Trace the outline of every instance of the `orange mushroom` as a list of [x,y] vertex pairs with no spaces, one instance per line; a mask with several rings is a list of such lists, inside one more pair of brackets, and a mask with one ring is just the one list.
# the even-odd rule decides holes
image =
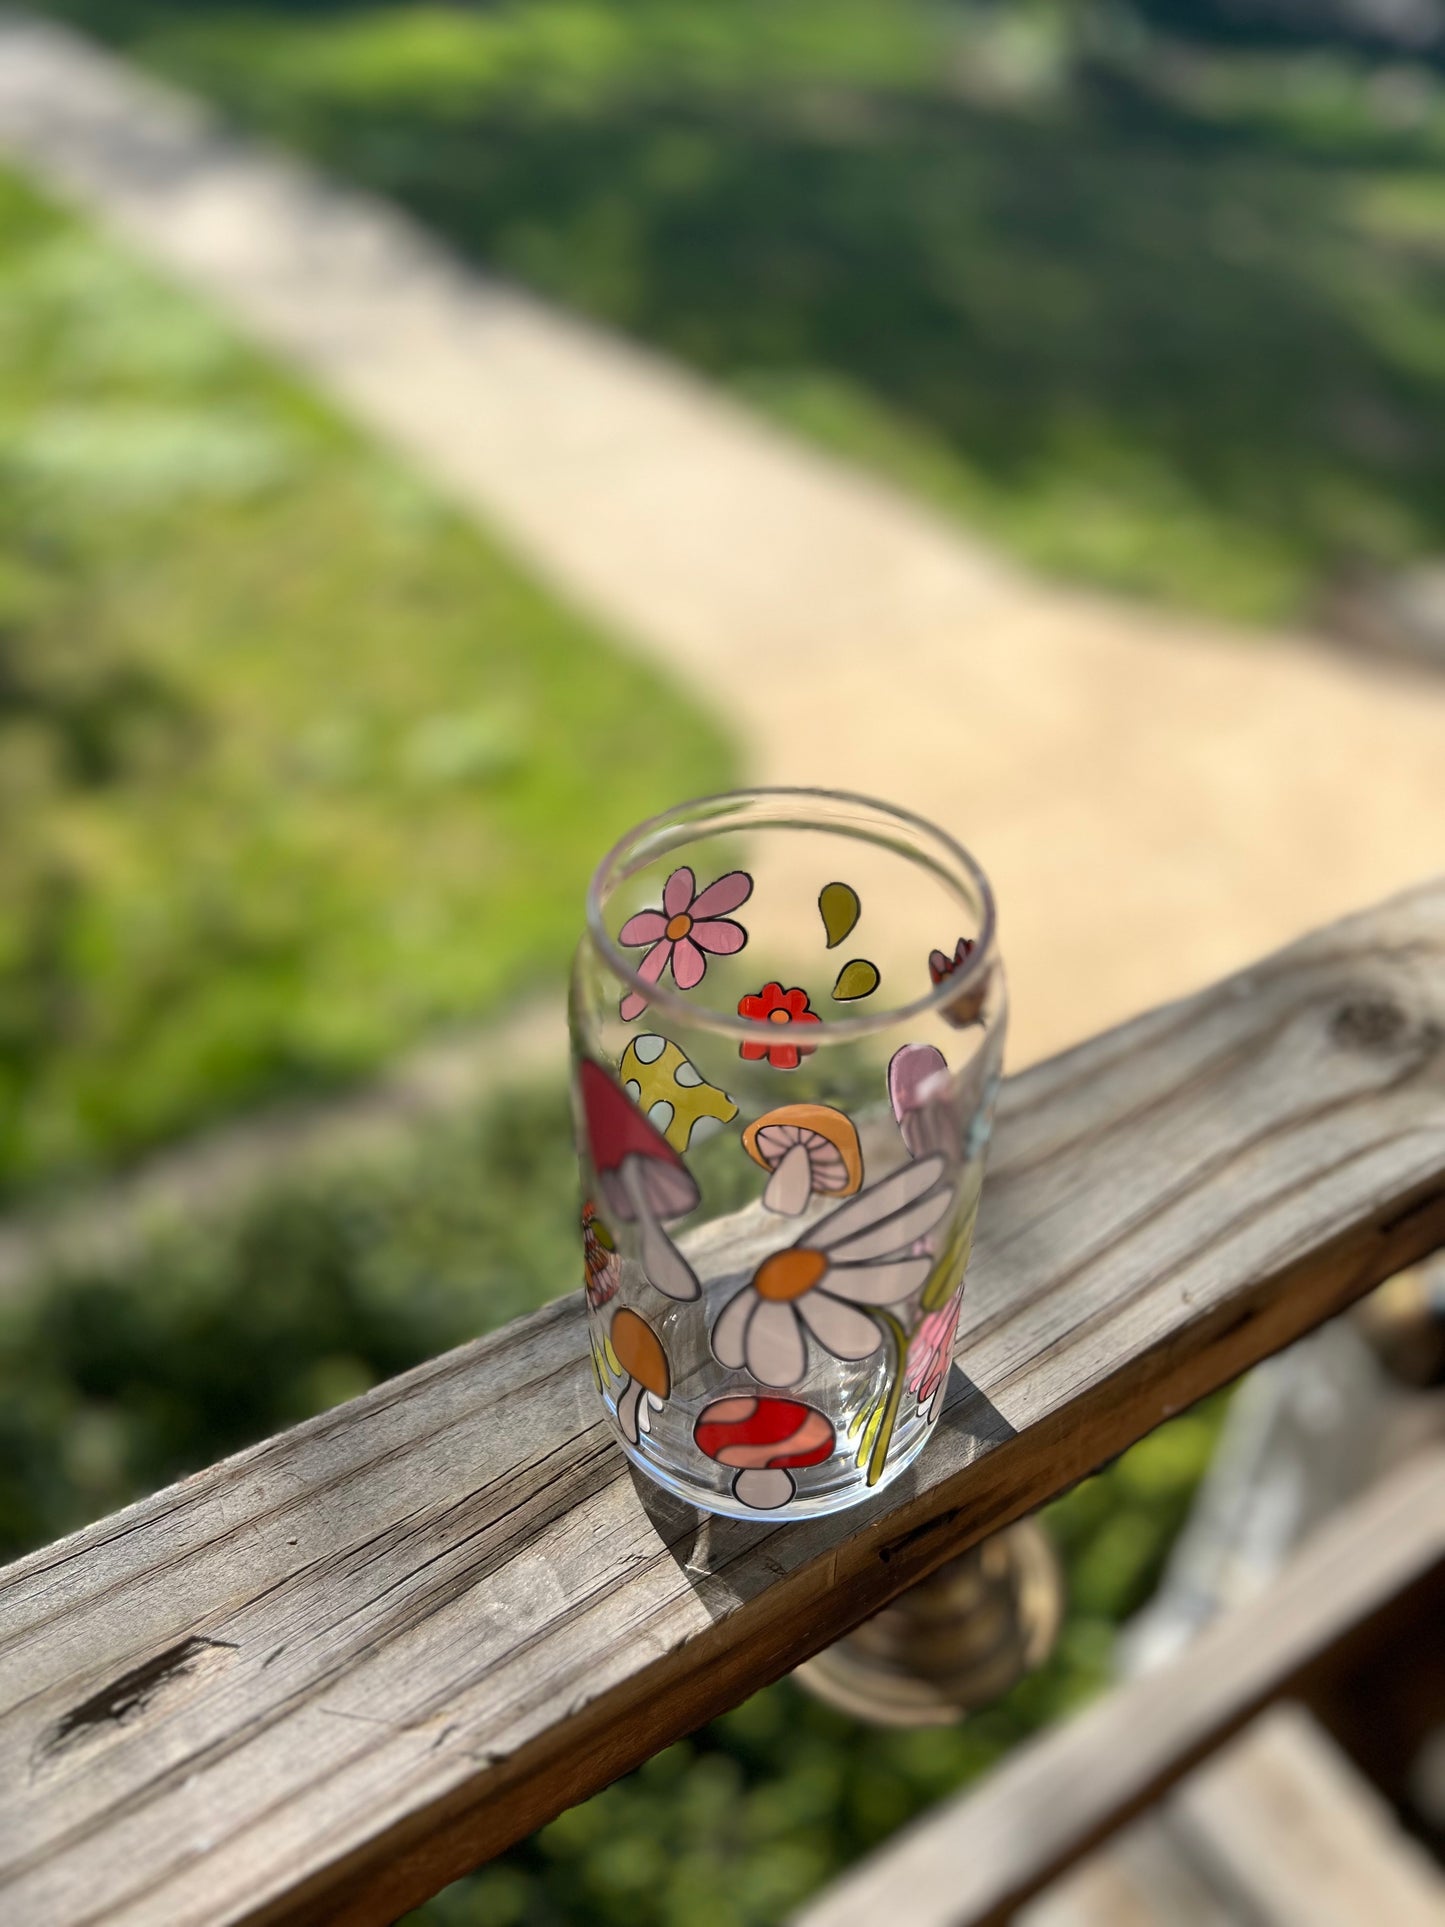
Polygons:
[[671,1390],[671,1369],[662,1343],[655,1331],[639,1314],[626,1306],[617,1308],[611,1322],[609,1337],[613,1355],[627,1379],[616,1405],[618,1423],[630,1444],[637,1445],[640,1432],[649,1430],[650,1410],[661,1410]]
[[782,1106],[759,1117],[744,1130],[741,1142],[750,1156],[771,1174],[762,1200],[767,1209],[788,1216],[799,1216],[815,1193],[847,1198],[859,1189],[863,1175],[861,1151],[856,1128],[843,1113],[827,1105],[799,1103]]

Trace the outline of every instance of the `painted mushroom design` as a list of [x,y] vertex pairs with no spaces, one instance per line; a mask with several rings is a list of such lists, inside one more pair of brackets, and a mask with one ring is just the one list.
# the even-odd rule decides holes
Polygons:
[[799,1216],[815,1193],[842,1198],[857,1193],[862,1181],[862,1159],[857,1131],[846,1115],[831,1106],[800,1102],[779,1107],[758,1118],[743,1131],[742,1142],[750,1157],[772,1173],[762,1199],[769,1211],[789,1216]]
[[939,1142],[939,1110],[947,1104],[949,1092],[949,1069],[943,1053],[930,1044],[904,1044],[894,1054],[888,1066],[887,1080],[891,1106],[909,1155],[917,1157],[945,1146]]
[[831,1456],[836,1442],[833,1427],[823,1414],[798,1400],[768,1396],[731,1396],[713,1402],[702,1411],[694,1426],[694,1441],[702,1453],[723,1467],[738,1468],[731,1487],[734,1496],[751,1510],[772,1511],[789,1504],[797,1489],[791,1470],[816,1465]]
[[671,1390],[671,1370],[660,1339],[641,1315],[625,1306],[615,1311],[609,1333],[610,1350],[627,1379],[617,1401],[617,1420],[625,1436],[632,1445],[638,1444],[639,1434],[648,1431],[651,1409],[660,1410]]
[[639,1225],[642,1265],[649,1282],[665,1295],[681,1301],[697,1298],[701,1290],[696,1275],[663,1228],[663,1222],[683,1217],[700,1203],[700,1190],[681,1158],[603,1068],[585,1057],[579,1064],[579,1085],[592,1161],[606,1207],[614,1219]]

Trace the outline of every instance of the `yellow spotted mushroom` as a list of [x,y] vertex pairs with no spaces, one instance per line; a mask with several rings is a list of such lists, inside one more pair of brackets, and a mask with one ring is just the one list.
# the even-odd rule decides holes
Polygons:
[[743,1131],[743,1147],[756,1162],[771,1173],[762,1201],[768,1210],[792,1217],[801,1214],[815,1193],[842,1199],[858,1191],[863,1177],[861,1150],[856,1128],[843,1113],[832,1107],[808,1102],[784,1105],[759,1117]]
[[675,1043],[656,1034],[645,1033],[630,1040],[618,1070],[625,1089],[676,1151],[685,1151],[695,1135],[701,1140],[736,1118],[739,1108],[725,1092],[707,1082]]

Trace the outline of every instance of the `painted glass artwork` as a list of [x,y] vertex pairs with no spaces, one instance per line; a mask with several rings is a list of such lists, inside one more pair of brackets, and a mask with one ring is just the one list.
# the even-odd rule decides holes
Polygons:
[[869,996],[879,987],[881,979],[879,969],[871,962],[862,958],[851,960],[842,967],[835,981],[831,994],[833,1000],[841,1002],[853,1002]]
[[765,1209],[792,1216],[802,1212],[813,1195],[847,1196],[858,1190],[862,1180],[861,1152],[857,1131],[845,1114],[830,1105],[793,1104],[777,1107],[754,1119],[742,1132],[742,1148],[770,1174],[762,1199]]
[[706,1082],[677,1046],[657,1034],[643,1034],[632,1037],[620,1063],[622,1087],[677,1152],[686,1152],[695,1134],[702,1139],[738,1116],[738,1107],[725,1092]]
[[903,1301],[920,1292],[933,1267],[925,1236],[948,1214],[953,1200],[941,1155],[908,1164],[822,1219],[791,1245],[764,1258],[743,1290],[725,1307],[712,1332],[713,1353],[725,1366],[744,1367],[762,1384],[785,1388],[801,1382],[807,1370],[807,1335],[839,1359],[868,1357],[884,1343],[886,1330],[871,1311]]
[[[637,974],[646,984],[656,983],[669,968],[679,990],[694,989],[705,977],[708,954],[727,955],[740,951],[748,942],[745,928],[725,914],[743,905],[752,891],[752,879],[739,870],[720,877],[699,893],[692,868],[681,866],[671,872],[663,888],[661,909],[644,909],[631,916],[618,933],[618,942],[631,947],[646,946],[646,953],[637,967]],[[623,997],[619,1012],[626,1021],[640,1016],[648,999],[635,989]]]
[[945,1413],[1004,1036],[1005,996],[988,884],[972,858],[938,830],[877,803],[819,792],[754,791],[683,806],[623,839],[594,877],[570,998],[583,1196],[582,1237],[592,1376],[625,1450],[649,1477],[700,1507],[747,1518],[800,1518],[857,1502],[911,1463]]
[[797,1488],[792,1469],[816,1465],[831,1455],[835,1445],[834,1429],[821,1412],[794,1400],[746,1395],[718,1400],[705,1408],[693,1429],[696,1446],[706,1457],[725,1467],[739,1468],[730,1486],[734,1496],[751,1510],[772,1511],[789,1504]]
[[739,1015],[755,1025],[768,1027],[758,1039],[748,1038],[739,1045],[739,1053],[746,1061],[766,1060],[774,1069],[796,1069],[804,1056],[811,1054],[813,1045],[795,1034],[803,1027],[820,1024],[821,1019],[810,1007],[808,992],[799,986],[785,990],[779,981],[763,984],[760,992],[742,997],[737,1006]]

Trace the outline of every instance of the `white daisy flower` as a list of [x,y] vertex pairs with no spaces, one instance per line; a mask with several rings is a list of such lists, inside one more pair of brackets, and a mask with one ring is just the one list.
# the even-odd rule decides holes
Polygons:
[[778,1388],[796,1385],[807,1372],[807,1332],[835,1357],[851,1361],[870,1356],[883,1342],[885,1332],[868,1308],[895,1305],[919,1291],[932,1269],[932,1256],[912,1250],[945,1216],[953,1204],[953,1188],[943,1181],[945,1158],[935,1154],[910,1162],[820,1220],[791,1245],[771,1254],[758,1266],[750,1282],[725,1306],[712,1331],[712,1347],[719,1362],[732,1369],[746,1368],[760,1383]]

